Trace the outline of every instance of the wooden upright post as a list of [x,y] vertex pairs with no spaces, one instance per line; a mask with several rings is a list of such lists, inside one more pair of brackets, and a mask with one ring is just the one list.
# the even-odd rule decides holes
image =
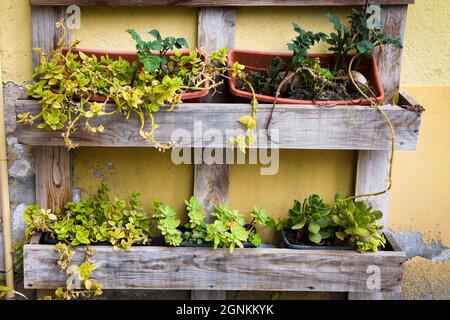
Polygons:
[[[198,47],[202,47],[208,52],[221,48],[233,48],[234,44],[235,18],[235,9],[231,8],[201,8],[199,12],[198,25]],[[230,166],[227,164],[196,164],[194,170],[194,195],[204,204],[207,215],[207,219],[211,219],[209,215],[213,209],[215,204],[228,201],[229,178]],[[196,300],[215,300],[226,299],[226,291],[191,291],[191,299]],[[216,95],[207,97],[205,102],[224,102],[224,95]]]
[[[384,190],[387,185],[389,166],[390,151],[376,151],[360,150],[358,153],[356,183],[355,194],[362,194],[371,193]],[[383,52],[378,52],[377,60],[385,93],[385,102],[388,103],[392,100],[393,94],[399,89],[401,69],[402,54],[402,50],[391,45],[383,47]],[[407,9],[407,5],[382,6],[382,13],[383,33],[388,37],[399,39],[403,41],[406,23]],[[373,207],[382,211],[383,215],[382,224],[387,228],[389,200],[388,193],[374,198],[367,199]],[[383,295],[379,292],[372,293],[349,293],[349,300],[364,299],[381,300]]]
[[[63,147],[40,146],[35,148],[36,188],[36,196],[37,204],[41,207],[54,210],[58,209],[62,210],[66,202],[70,200],[71,194],[71,154]],[[41,48],[43,53],[49,52],[54,49],[60,35],[56,29],[56,22],[65,17],[65,7],[42,6],[31,6],[32,32],[32,48]],[[37,290],[37,297],[39,298],[52,293],[47,290]],[[33,52],[33,68],[39,65],[39,55]]]

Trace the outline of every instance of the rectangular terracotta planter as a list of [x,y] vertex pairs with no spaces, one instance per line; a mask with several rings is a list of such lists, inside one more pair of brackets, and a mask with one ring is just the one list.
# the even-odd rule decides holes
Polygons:
[[[109,56],[112,60],[117,60],[121,58],[131,63],[138,60],[137,53],[132,51],[123,51],[101,50],[83,49],[72,49],[72,52],[77,53],[81,51],[82,52],[89,56],[95,55],[98,58],[102,56]],[[187,102],[200,102],[202,97],[208,96],[208,91],[209,81],[205,81],[204,86],[205,89],[200,91],[195,91],[182,93],[181,96],[182,101]],[[91,96],[91,101],[105,102],[106,97],[97,95],[99,96]],[[181,52],[183,56],[187,56],[191,53],[187,50],[182,50]],[[168,51],[164,56],[168,58],[169,57],[174,54],[174,51]],[[63,49],[63,53],[67,53],[68,49]]]
[[[285,98],[278,98],[277,103],[281,104],[324,105],[368,105],[372,101],[382,103],[384,100],[384,94],[378,69],[375,59],[362,61],[357,71],[361,72],[375,89],[376,98],[368,99],[329,101],[300,100]],[[236,61],[245,66],[244,71],[265,71],[271,59],[279,57],[288,63],[292,57],[292,53],[273,52],[269,52],[246,50],[234,49],[229,52],[229,64],[236,62]],[[229,81],[229,88],[232,94],[238,97],[248,99],[252,99],[252,93],[236,89],[236,82],[237,78],[231,77]],[[328,66],[332,64],[333,58],[333,54],[310,54],[309,56],[313,58],[319,58],[321,62],[322,66]],[[256,97],[259,102],[265,102],[274,103],[275,97],[256,93]]]

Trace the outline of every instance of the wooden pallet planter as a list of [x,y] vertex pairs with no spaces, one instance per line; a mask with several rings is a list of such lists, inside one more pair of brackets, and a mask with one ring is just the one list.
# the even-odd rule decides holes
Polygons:
[[[227,290],[344,291],[349,292],[349,299],[381,299],[383,292],[401,292],[401,265],[406,257],[392,239],[388,239],[395,250],[372,253],[324,251],[303,251],[287,249],[237,249],[232,255],[226,250],[214,250],[207,248],[134,247],[129,251],[115,251],[110,247],[94,246],[96,253],[92,260],[101,264],[93,276],[105,285],[106,289],[192,289],[191,299],[225,299]],[[297,149],[331,149],[358,150],[354,194],[362,194],[384,189],[389,168],[390,137],[388,128],[380,114],[368,106],[345,106],[329,108],[307,106],[277,105],[272,129],[280,129],[278,148]],[[29,0],[31,7],[32,29],[32,45],[46,52],[53,50],[57,37],[54,24],[65,16],[70,5],[91,6],[176,6],[199,7],[198,24],[198,45],[209,51],[224,47],[233,48],[237,6],[344,6],[363,5],[365,0],[230,0],[224,1],[190,0],[183,1],[161,0]],[[47,132],[19,124],[16,133],[20,143],[36,146],[36,196],[39,206],[54,209],[61,208],[70,198],[72,185],[71,176],[71,153],[66,151],[60,132]],[[197,120],[203,120],[203,132],[209,128],[222,129],[241,128],[236,119],[250,110],[249,104],[228,104],[217,100],[218,94],[203,104],[185,104],[170,114],[162,109],[156,116],[156,120],[161,126],[156,135],[157,140],[170,141],[173,129],[184,128],[191,138],[183,146],[189,147],[210,144],[207,138],[192,138],[193,123]],[[64,285],[65,275],[56,268],[57,254],[52,245],[41,245],[34,241],[24,247],[24,275],[26,288],[49,289]],[[105,121],[106,130],[103,134],[91,135],[80,130],[72,137],[81,146],[105,146],[112,147],[127,146],[150,147],[138,134],[136,120],[125,121],[119,117],[111,117]],[[201,200],[209,213],[213,202],[228,200],[230,166],[226,164],[218,165],[196,164],[195,168],[194,195]],[[406,110],[417,104],[406,95],[402,95],[399,104],[406,107],[383,105],[396,130],[396,146],[398,150],[416,150],[422,114]],[[383,33],[389,37],[402,39],[405,30],[407,7],[415,0],[379,0],[382,10]],[[382,55],[375,55],[380,70],[386,101],[390,101],[400,82],[401,50],[387,46]],[[371,265],[380,267],[380,290],[367,290],[368,269]],[[36,101],[18,100],[16,106],[17,113],[27,111],[38,112]],[[373,207],[382,211],[387,218],[388,195],[368,200]],[[271,107],[267,105],[259,105],[258,128],[264,128]],[[265,132],[259,135],[261,145],[267,142]],[[85,255],[77,249],[75,264]],[[33,54],[33,67],[39,64],[38,56]]]
[[[150,246],[133,247],[129,250],[114,250],[112,246],[90,246],[96,251],[92,261],[100,264],[91,277],[101,282],[106,289],[225,290],[288,291],[372,292],[367,283],[379,267],[380,285],[379,292],[399,292],[401,288],[401,268],[406,256],[390,238],[393,251],[382,251],[375,253],[360,253],[353,251],[329,250],[301,250],[274,248],[258,248],[236,249],[233,254],[226,249],[155,247]],[[56,264],[59,256],[53,245],[29,244],[24,246],[24,288],[35,289],[45,289],[63,287],[67,279],[64,272],[60,271]],[[78,248],[72,262],[78,264],[84,261],[85,253],[83,248]]]

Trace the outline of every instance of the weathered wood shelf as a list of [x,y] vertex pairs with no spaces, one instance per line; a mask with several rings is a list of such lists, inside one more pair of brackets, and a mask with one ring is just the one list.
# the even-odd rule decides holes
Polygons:
[[[257,122],[258,132],[258,143],[253,147],[278,147],[282,149],[335,149],[358,150],[389,150],[391,146],[391,135],[384,118],[377,110],[370,106],[332,106],[334,107],[303,105],[277,105],[273,115],[272,130],[272,143],[268,140],[265,128],[272,106],[268,104],[259,104]],[[167,108],[162,108],[154,117],[159,125],[155,137],[161,142],[175,141],[179,147],[230,147],[228,138],[236,134],[235,130],[243,129],[242,125],[236,121],[242,115],[247,114],[252,110],[249,104],[187,103],[179,105],[170,113]],[[72,135],[73,141],[81,146],[122,147],[151,147],[152,144],[144,140],[138,133],[139,122],[136,116],[127,120],[121,115],[96,119],[91,125],[103,124],[105,128],[104,133],[92,134],[84,130],[82,122],[78,131]],[[421,121],[421,114],[395,105],[386,105],[382,107],[389,117],[395,129],[396,137],[396,148],[400,150],[415,150]],[[19,143],[31,145],[54,146],[64,146],[64,141],[60,131],[51,132],[19,123],[16,132]],[[16,114],[27,112],[35,114],[39,111],[39,106],[35,100],[18,100],[16,104]],[[113,110],[115,105],[107,105],[107,110]],[[277,144],[276,131],[278,131],[279,138]]]
[[[61,6],[74,5],[72,4],[83,6],[175,6],[198,7],[224,7],[231,6],[235,7],[244,6],[248,7],[251,6],[338,6],[361,5],[365,4],[365,0],[249,0],[245,1],[239,0],[225,0],[221,1],[207,0],[122,0],[30,0],[30,5],[42,5]],[[416,0],[379,0],[371,2],[383,5],[398,5],[413,4]]]
[[[95,252],[92,262],[100,263],[98,269],[94,271],[92,278],[101,282],[105,289],[154,289],[205,290],[318,291],[353,292],[371,292],[367,285],[368,278],[379,268],[380,284],[379,292],[399,292],[401,287],[402,265],[406,258],[394,243],[390,242],[395,251],[382,251],[375,253],[359,253],[354,251],[332,250],[301,250],[274,248],[235,249],[234,253],[229,253],[227,249],[158,247],[154,246],[133,247],[129,250],[115,250],[110,246],[91,246]],[[30,244],[24,246],[24,288],[35,289],[49,289],[64,286],[67,279],[65,273],[58,271],[57,262],[59,256],[52,245]],[[78,264],[84,261],[85,256],[84,249],[80,247],[73,258],[73,263]]]

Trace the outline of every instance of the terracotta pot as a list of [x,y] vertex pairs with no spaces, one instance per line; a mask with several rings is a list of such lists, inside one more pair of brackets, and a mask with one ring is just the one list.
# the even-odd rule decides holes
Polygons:
[[[368,99],[345,100],[335,101],[324,101],[302,100],[283,98],[278,98],[276,103],[283,104],[301,104],[306,105],[310,104],[319,105],[368,105],[371,101],[378,102],[384,102],[384,93],[377,65],[375,59],[369,59],[361,62],[357,70],[363,74],[375,90],[376,98]],[[245,66],[244,71],[265,71],[271,59],[279,57],[288,63],[292,57],[292,53],[266,52],[234,49],[229,52],[229,64],[236,62],[236,61]],[[252,93],[237,89],[235,85],[237,78],[231,77],[229,81],[229,88],[232,94],[238,97],[252,99]],[[309,56],[313,58],[319,58],[322,66],[330,66],[333,61],[333,55],[329,54],[310,54]],[[276,97],[260,94],[256,94],[257,101],[273,103]]]
[[[122,51],[100,50],[83,49],[72,49],[72,52],[77,53],[80,51],[84,53],[89,56],[95,55],[98,59],[102,56],[107,56],[114,60],[118,60],[120,56],[122,59],[126,60],[131,63],[138,60],[137,52],[129,51]],[[188,92],[182,93],[181,96],[182,101],[187,102],[200,102],[202,97],[205,97],[208,93],[209,81],[205,81],[204,86],[205,90]],[[92,95],[90,98],[91,101],[104,102],[106,99],[106,97],[101,95]],[[181,52],[183,56],[187,56],[191,53],[187,50],[182,50]],[[169,51],[163,56],[168,57],[174,54],[174,51]],[[68,49],[64,48],[62,51],[64,54],[68,52]]]

